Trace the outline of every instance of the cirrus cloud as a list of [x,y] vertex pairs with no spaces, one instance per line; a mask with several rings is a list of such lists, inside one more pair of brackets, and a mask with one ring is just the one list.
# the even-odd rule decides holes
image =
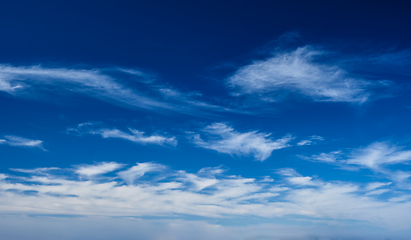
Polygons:
[[288,134],[282,138],[274,140],[270,138],[270,133],[261,133],[257,131],[254,131],[242,133],[236,131],[230,126],[224,123],[214,123],[201,130],[207,137],[206,141],[198,134],[194,134],[192,137],[192,141],[196,146],[217,151],[217,152],[226,153],[232,155],[252,155],[256,160],[263,161],[271,156],[272,151],[288,147],[291,146],[287,143],[294,138]]

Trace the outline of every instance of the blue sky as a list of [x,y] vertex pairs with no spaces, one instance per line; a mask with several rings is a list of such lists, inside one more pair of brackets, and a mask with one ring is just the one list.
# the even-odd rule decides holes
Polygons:
[[406,239],[410,234],[411,190],[411,152],[410,117],[411,35],[408,30],[410,6],[406,3],[331,1],[221,1],[115,1],[15,1],[0,3],[0,153],[0,238],[6,239],[137,239],[248,239]]

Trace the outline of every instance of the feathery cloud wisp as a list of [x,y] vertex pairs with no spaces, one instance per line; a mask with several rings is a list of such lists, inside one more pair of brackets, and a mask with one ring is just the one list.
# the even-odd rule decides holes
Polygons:
[[316,50],[309,46],[304,46],[290,52],[280,53],[265,60],[255,61],[251,64],[240,68],[227,80],[228,85],[236,89],[234,95],[253,94],[258,94],[262,100],[267,99],[271,101],[277,100],[278,96],[285,91],[290,92],[295,92],[310,97],[316,101],[345,102],[362,103],[368,100],[371,94],[371,88],[378,83],[367,80],[350,76],[347,72],[337,65],[331,65],[316,62],[315,57],[325,54],[323,52]]
[[34,147],[39,148],[45,151],[47,150],[43,148],[43,141],[39,140],[35,140],[29,139],[23,137],[11,135],[4,136],[5,139],[0,139],[0,144],[6,144],[11,146],[22,147]]
[[120,130],[116,129],[101,128],[97,129],[93,127],[95,125],[92,123],[81,123],[75,128],[68,128],[66,132],[69,133],[75,133],[81,135],[86,134],[99,135],[104,138],[118,138],[134,142],[140,144],[148,144],[165,145],[176,146],[177,142],[176,137],[169,137],[163,136],[156,134],[150,136],[146,136],[144,132],[135,129],[129,128],[130,133],[127,133]]
[[[146,109],[162,109],[175,110],[184,113],[199,114],[199,109],[207,109],[217,111],[233,111],[233,110],[205,102],[198,99],[201,94],[189,93],[183,93],[172,87],[156,83],[150,76],[139,71],[131,69],[116,68],[104,69],[86,69],[66,68],[62,67],[56,68],[51,68],[40,66],[13,66],[0,64],[0,90],[16,96],[32,97],[51,89],[53,90],[53,94],[57,93],[72,92],[81,94],[112,103],[123,105],[129,107],[136,107]],[[131,79],[134,87],[138,81],[139,88],[126,86],[127,79]]]
[[202,130],[208,138],[205,140],[200,137],[200,133],[193,136],[193,141],[196,146],[217,151],[223,153],[241,155],[252,155],[256,160],[263,161],[271,156],[272,151],[291,146],[287,143],[294,138],[288,135],[276,140],[272,140],[269,133],[260,133],[256,131],[241,133],[236,131],[231,127],[224,123],[213,123]]
[[296,144],[299,146],[309,145],[316,144],[317,141],[323,141],[324,139],[323,137],[315,135],[312,136],[308,139],[302,140]]
[[352,150],[349,152],[339,151],[335,151],[328,153],[321,153],[317,155],[313,155],[309,157],[305,156],[299,156],[302,158],[308,160],[327,163],[339,166],[343,169],[352,170],[357,170],[360,168],[366,168],[383,175],[401,185],[402,184],[408,188],[410,185],[404,185],[411,176],[411,172],[408,172],[399,170],[393,171],[389,169],[389,165],[402,164],[411,161],[411,150],[407,150],[400,146],[387,142],[375,142],[367,146]]

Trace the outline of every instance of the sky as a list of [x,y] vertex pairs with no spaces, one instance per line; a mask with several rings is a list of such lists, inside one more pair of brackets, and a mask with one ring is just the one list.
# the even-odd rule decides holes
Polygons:
[[411,125],[411,104],[410,93],[411,61],[410,4],[401,1],[70,1],[16,1],[0,2],[0,239],[107,239],[178,240],[201,239],[229,240],[356,239],[408,239],[411,233]]

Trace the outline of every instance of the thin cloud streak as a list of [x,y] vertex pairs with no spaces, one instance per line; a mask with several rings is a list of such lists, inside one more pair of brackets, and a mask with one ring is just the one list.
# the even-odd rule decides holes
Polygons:
[[[158,84],[152,79],[147,79],[149,76],[139,71],[131,69],[114,68],[108,69],[74,69],[59,67],[61,68],[49,68],[41,66],[13,66],[0,64],[0,90],[16,96],[27,97],[32,98],[40,93],[47,94],[47,89],[53,88],[53,94],[57,93],[72,92],[86,95],[86,96],[121,105],[128,107],[134,107],[153,110],[160,109],[164,109],[181,112],[187,114],[199,114],[206,109],[213,111],[236,111],[224,107],[215,105],[196,99],[200,94],[187,93],[183,93],[171,87]],[[125,82],[129,78],[133,79],[132,83],[140,82],[142,89],[137,89],[129,87],[119,82]],[[122,79],[119,75],[126,74],[126,78]]]
[[3,137],[6,139],[0,139],[0,145],[3,144],[10,145],[8,146],[23,147],[28,147],[39,148],[43,150],[43,151],[47,151],[43,146],[43,141],[39,140],[34,140],[18,136],[12,135],[7,135]]
[[79,124],[76,128],[69,128],[65,131],[68,133],[74,133],[80,135],[86,134],[99,135],[104,138],[117,138],[127,140],[136,143],[145,145],[146,144],[152,144],[164,146],[167,145],[172,146],[176,146],[178,141],[177,142],[176,137],[169,137],[163,136],[156,134],[150,136],[146,136],[144,132],[131,128],[127,129],[131,132],[127,133],[117,129],[101,128],[97,129],[93,126],[96,124],[86,122],[88,123],[83,123]]

